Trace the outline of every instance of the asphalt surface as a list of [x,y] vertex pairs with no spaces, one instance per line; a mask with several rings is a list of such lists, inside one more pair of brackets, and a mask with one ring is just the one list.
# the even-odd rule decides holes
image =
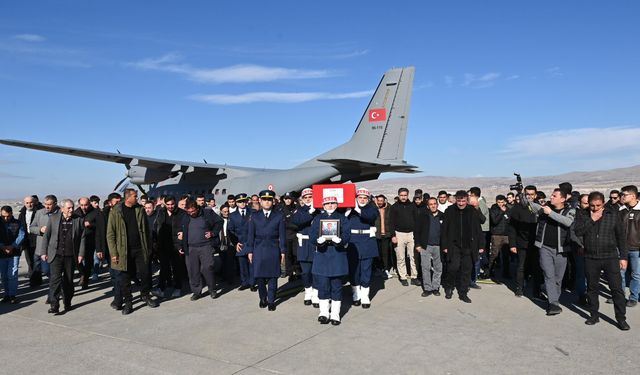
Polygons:
[[[466,304],[456,298],[447,301],[443,296],[421,298],[421,289],[416,286],[403,287],[396,279],[386,280],[376,279],[371,309],[365,310],[343,302],[341,326],[322,325],[317,322],[318,310],[305,305],[297,283],[282,285],[287,279],[278,280],[284,292],[275,312],[258,308],[257,292],[230,290],[214,301],[208,297],[192,302],[187,294],[179,298],[163,300],[158,308],[153,309],[136,302],[134,314],[126,316],[110,308],[111,292],[108,274],[104,274],[84,292],[76,288],[75,309],[59,316],[48,315],[44,288],[31,289],[21,276],[19,295],[20,303],[16,305],[1,304],[0,372],[7,374],[43,373],[70,374],[199,374],[470,374],[626,374],[638,371],[637,353],[640,347],[636,332],[640,327],[640,306],[629,310],[627,316],[632,331],[619,331],[613,319],[613,306],[601,302],[601,322],[594,326],[585,326],[586,312],[572,303],[576,297],[565,292],[562,315],[546,317],[543,304],[526,298],[516,298],[506,285],[482,285],[482,290],[471,290],[472,304]],[[351,298],[345,288],[344,302]]]

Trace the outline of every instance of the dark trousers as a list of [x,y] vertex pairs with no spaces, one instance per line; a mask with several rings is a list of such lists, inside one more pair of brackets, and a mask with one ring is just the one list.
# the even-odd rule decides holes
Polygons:
[[474,264],[471,255],[471,249],[467,249],[463,250],[459,249],[448,249],[447,258],[447,273],[445,281],[445,288],[451,290],[456,287],[459,295],[466,295],[469,289],[469,285]]
[[40,264],[40,258],[35,255],[36,246],[29,246],[24,249],[25,257],[28,267],[28,276],[30,281],[30,285],[40,285],[42,282],[42,274]]
[[158,287],[163,290],[167,287],[171,287],[181,290],[186,279],[186,266],[185,257],[172,247],[161,249],[158,253],[158,259],[160,263],[160,274]]
[[336,301],[342,301],[342,276],[333,277],[317,275],[313,275],[314,277],[314,284],[318,290],[318,296],[320,300],[325,300],[330,299]]
[[252,286],[256,283],[253,274],[253,265],[248,261],[248,256],[240,256],[236,258],[238,258],[240,273],[240,282],[242,286]]
[[379,260],[377,268],[387,271],[391,270],[392,266],[391,259],[391,238],[381,238],[377,240],[379,252]]
[[294,237],[293,239],[286,239],[286,247],[287,251],[285,257],[285,271],[287,276],[291,276],[295,273],[300,273],[299,265],[298,267],[297,263],[297,259],[296,254],[298,245],[297,238]]
[[189,246],[189,255],[186,255],[188,273],[191,290],[194,294],[200,294],[203,288],[202,279],[204,279],[210,293],[216,290],[215,285],[214,263],[213,250],[210,245],[205,245],[203,246]]
[[518,262],[518,266],[516,276],[516,284],[517,288],[524,291],[524,282],[526,276],[531,276],[532,288],[533,295],[540,293],[540,287],[543,281],[542,273],[539,262],[539,250],[535,247],[531,248],[517,248]]
[[350,282],[351,286],[360,286],[366,288],[370,287],[371,278],[372,274],[372,268],[373,258],[359,259],[357,252],[355,255],[349,257],[349,270]]
[[145,261],[142,249],[128,249],[127,271],[122,271],[119,273],[120,277],[119,279],[123,298],[125,302],[129,302],[132,300],[131,281],[138,277],[141,282],[141,287],[140,292],[141,296],[148,296],[151,289],[151,279],[148,274],[149,272],[147,261]]
[[603,271],[608,281],[609,288],[613,297],[615,316],[618,321],[626,320],[626,301],[622,285],[619,262],[618,258],[602,259],[585,258],[585,272],[587,280],[587,293],[589,301],[589,310],[592,316],[597,316],[599,308],[598,291],[601,271]]
[[302,279],[303,284],[305,288],[313,287],[313,282],[312,267],[313,263],[311,262],[302,261],[298,263],[300,263]]
[[71,300],[74,294],[74,287],[73,280],[76,261],[75,256],[66,256],[56,255],[50,265],[50,269],[51,277],[50,281],[49,298],[52,304],[58,304],[61,292],[63,293],[64,299],[64,304],[67,305],[71,303]]
[[220,263],[220,276],[226,283],[231,284],[233,283],[236,277],[236,264],[235,249],[227,245],[223,251],[222,247],[219,254],[220,262],[216,262],[214,256],[214,264]]
[[275,303],[276,294],[277,288],[277,278],[256,278],[257,285],[258,287],[259,297],[261,301],[267,301],[267,303],[271,304]]
[[508,275],[509,265],[509,240],[508,236],[498,235],[492,235],[491,238],[490,251],[488,267],[488,273],[491,277],[495,277],[495,267],[497,263],[498,258],[502,255],[502,259],[503,275]]

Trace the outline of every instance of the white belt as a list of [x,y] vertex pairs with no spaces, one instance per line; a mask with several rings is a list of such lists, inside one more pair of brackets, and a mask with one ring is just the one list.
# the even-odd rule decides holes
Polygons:
[[301,248],[303,240],[307,239],[307,240],[309,239],[309,235],[305,235],[301,233],[296,233],[296,236],[298,240],[298,244]]
[[351,230],[351,234],[369,234],[370,237],[375,237],[377,230],[377,228],[375,227],[370,227],[370,229],[366,230],[361,230],[353,229]]

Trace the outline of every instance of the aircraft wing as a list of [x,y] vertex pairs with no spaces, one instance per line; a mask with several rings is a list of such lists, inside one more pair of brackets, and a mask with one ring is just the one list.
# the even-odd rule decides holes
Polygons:
[[149,158],[140,156],[117,153],[113,153],[84,149],[60,146],[22,141],[16,140],[0,139],[0,143],[6,145],[37,150],[81,157],[128,165],[138,165],[156,169],[161,169],[172,168],[176,165],[185,166],[191,166],[201,168],[223,168],[227,166],[221,165],[159,159]]
[[328,163],[339,169],[355,169],[360,170],[368,168],[374,168],[382,172],[412,173],[418,173],[417,166],[404,163],[391,162],[387,163],[378,163],[352,159],[318,159],[318,161]]

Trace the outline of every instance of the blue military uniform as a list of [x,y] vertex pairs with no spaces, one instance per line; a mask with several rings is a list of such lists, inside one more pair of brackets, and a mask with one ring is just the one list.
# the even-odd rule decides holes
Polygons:
[[[350,239],[350,227],[349,222],[344,215],[338,212],[334,212],[330,214],[325,211],[315,217],[312,222],[310,234],[310,241],[317,244],[312,269],[314,285],[318,290],[320,312],[319,319],[323,324],[328,322],[329,306],[329,299],[331,299],[331,319],[333,324],[339,324],[340,316],[339,317],[342,295],[342,277],[348,274],[347,246]],[[329,239],[322,243],[318,243],[320,234],[321,219],[336,219],[340,221],[340,232],[337,237],[338,243],[335,242],[336,238]]]
[[[253,287],[255,284],[253,268],[248,259],[248,255],[246,243],[247,243],[248,224],[252,213],[256,211],[246,206],[244,216],[243,216],[240,208],[229,215],[228,224],[227,229],[230,235],[230,240],[234,247],[235,256],[239,259],[238,260],[240,271],[240,279],[241,289],[245,289],[248,287]],[[236,201],[244,199],[244,200],[248,199],[246,194],[240,194],[236,197]],[[243,246],[241,250],[236,252],[235,247],[238,243]]]
[[351,229],[351,237],[348,249],[350,283],[352,287],[353,301],[356,306],[360,304],[362,295],[366,294],[364,303],[369,307],[368,292],[371,282],[373,259],[378,256],[378,247],[375,234],[376,230],[375,223],[379,215],[378,211],[371,203],[361,207],[358,206],[350,211],[347,217],[349,221]]
[[[280,275],[281,256],[286,253],[286,236],[284,219],[283,214],[273,209],[269,211],[260,210],[252,213],[248,224],[246,249],[247,253],[252,255],[252,261],[254,276],[258,284],[258,288],[260,300],[260,307],[265,307],[268,305],[270,310],[275,310],[275,298],[277,287],[277,280]],[[259,194],[261,199],[274,199],[275,193],[271,191],[263,191]]]
[[317,289],[313,289],[313,283],[312,266],[314,257],[316,250],[316,243],[310,240],[311,226],[313,219],[321,212],[309,206],[302,206],[297,209],[294,214],[292,219],[292,223],[298,226],[297,240],[297,259],[300,265],[302,272],[302,279],[305,290],[304,304],[309,305],[312,301],[314,306],[318,304]]

